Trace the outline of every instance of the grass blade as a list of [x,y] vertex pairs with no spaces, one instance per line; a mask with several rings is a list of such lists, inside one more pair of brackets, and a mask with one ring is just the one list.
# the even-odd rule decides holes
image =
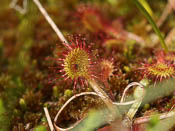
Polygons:
[[142,5],[152,18],[154,18],[152,9],[151,8],[147,2],[146,0],[139,0],[139,1]]
[[167,53],[168,49],[165,43],[163,36],[162,36],[160,31],[152,18],[146,10],[139,2],[138,0],[133,0],[136,5],[144,15],[149,22],[152,26],[154,30],[158,36],[159,37],[162,48],[163,48]]

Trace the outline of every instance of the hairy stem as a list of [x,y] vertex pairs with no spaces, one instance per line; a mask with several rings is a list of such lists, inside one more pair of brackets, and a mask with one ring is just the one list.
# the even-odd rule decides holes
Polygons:
[[114,106],[112,101],[108,96],[99,86],[94,80],[89,80],[89,83],[93,89],[98,95],[99,93],[99,95],[104,102],[107,106],[111,112],[112,116],[111,114],[112,118],[110,119],[114,119],[118,116],[116,115],[119,115],[119,113],[116,107]]

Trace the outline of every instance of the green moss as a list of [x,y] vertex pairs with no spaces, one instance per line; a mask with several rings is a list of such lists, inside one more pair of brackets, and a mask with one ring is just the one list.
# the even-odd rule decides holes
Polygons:
[[8,117],[4,114],[6,114],[6,112],[2,99],[0,99],[0,131],[6,131],[10,128],[9,127],[10,122],[9,124],[10,120],[9,122]]
[[[35,126],[35,131],[45,131],[49,128],[41,125],[48,125],[43,110],[43,106],[48,107],[51,118],[53,119],[60,108],[74,93],[72,89],[73,85],[62,80],[60,72],[54,72],[54,75],[58,76],[58,83],[48,83],[48,77],[50,73],[48,66],[57,65],[57,62],[44,61],[46,57],[54,55],[55,59],[62,54],[59,53],[65,50],[65,49],[52,29],[36,6],[33,1],[28,1],[28,9],[27,13],[23,15],[10,8],[9,7],[10,0],[1,0],[0,9],[0,79],[0,131],[7,131],[12,128],[15,131],[24,130],[27,124],[30,123],[29,130],[33,129]],[[89,43],[93,41],[92,47],[93,51],[88,52],[94,56],[98,56],[92,60],[94,61],[102,59],[114,58],[114,64],[117,69],[113,73],[113,74],[108,80],[110,88],[104,90],[108,93],[112,90],[116,101],[120,101],[124,88],[131,82],[136,81],[140,81],[141,76],[139,74],[135,74],[135,70],[140,67],[140,61],[146,60],[148,63],[152,63],[155,58],[153,51],[157,49],[156,43],[150,44],[148,43],[153,43],[152,32],[147,30],[148,24],[146,20],[142,17],[132,2],[128,0],[68,0],[64,1],[54,0],[40,0],[41,3],[59,28],[65,37],[68,38],[67,35],[74,34],[85,34],[86,40],[86,46],[92,45]],[[110,28],[109,32],[101,31],[96,32],[94,27],[94,32],[87,31],[83,24],[80,24],[77,11],[80,4],[84,4],[87,3],[93,8],[95,7],[100,13],[95,15],[101,15],[101,17],[105,19],[104,26],[111,27],[112,32],[129,31],[142,37],[148,44],[142,46],[132,40],[121,41],[114,37],[114,34],[109,36]],[[97,108],[102,109],[101,105],[105,104],[98,97],[90,96],[83,96],[70,103],[64,110],[60,119],[64,118],[69,121],[63,121],[63,125],[67,126],[71,122],[72,119],[79,120],[83,118],[90,108]],[[170,93],[174,92],[174,89],[169,88],[170,80],[169,84],[163,84],[162,89],[150,87],[144,89],[148,90],[145,98],[144,96],[142,111],[138,111],[136,117],[140,116],[153,108],[153,104],[149,103],[155,101],[159,98],[164,104],[154,105],[154,109],[163,106],[163,110],[170,109],[174,100],[170,100]],[[154,0],[156,1],[149,1],[150,6],[154,11],[155,19],[158,20],[164,8],[167,1]],[[169,16],[166,20],[165,24],[161,27],[161,32],[167,36],[169,32],[174,26],[174,18],[173,14],[169,14]],[[99,121],[96,123],[100,125],[100,121],[107,120],[100,117],[99,118],[96,111],[86,124],[95,128],[94,121]],[[160,124],[156,118],[152,118],[148,127],[150,130],[158,124]],[[78,93],[85,91],[93,91],[93,88],[80,88],[75,92]],[[126,101],[130,100],[130,94],[133,95],[132,87],[127,93]],[[120,107],[122,113],[127,111],[124,106],[124,111]],[[168,96],[165,101],[161,96]],[[170,49],[175,49],[175,45],[171,44],[172,48]],[[98,26],[95,22],[94,26]],[[151,45],[155,45],[154,47],[149,46]],[[102,111],[102,117],[104,112]]]
[[47,128],[44,126],[38,126],[33,130],[36,131],[47,131]]
[[64,94],[66,97],[70,97],[73,93],[72,90],[68,89],[66,90],[65,90]]
[[53,89],[53,96],[56,98],[58,98],[59,94],[59,87],[58,86],[54,86]]
[[27,106],[25,100],[22,98],[20,98],[19,103],[23,111],[24,110],[28,107]]
[[123,68],[125,72],[130,72],[131,69],[129,68],[131,67],[125,66]]
[[0,59],[2,54],[3,48],[3,42],[0,38]]
[[145,109],[143,110],[148,110],[150,108],[150,104],[145,104],[143,108]]
[[158,115],[153,115],[151,118],[150,122],[149,120],[148,128],[147,126],[148,131],[152,131],[152,127],[153,128],[160,122],[159,117]]

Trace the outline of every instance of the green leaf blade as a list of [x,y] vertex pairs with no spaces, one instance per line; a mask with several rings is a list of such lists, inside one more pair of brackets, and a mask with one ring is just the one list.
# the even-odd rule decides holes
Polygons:
[[163,36],[162,36],[160,31],[152,18],[146,10],[139,2],[138,0],[133,0],[136,5],[139,9],[144,15],[151,25],[153,29],[158,36],[159,37],[162,48],[163,48],[167,53],[168,49],[165,43]]

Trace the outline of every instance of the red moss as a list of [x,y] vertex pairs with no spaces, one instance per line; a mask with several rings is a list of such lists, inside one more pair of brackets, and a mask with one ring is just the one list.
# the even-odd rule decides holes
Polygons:
[[122,25],[120,25],[116,28],[113,27],[111,22],[104,18],[101,12],[95,7],[91,5],[80,5],[78,9],[78,15],[80,19],[85,26],[86,28],[92,32],[96,33],[103,32],[109,36],[118,40],[124,41],[126,40],[126,36],[125,32],[122,28]]

